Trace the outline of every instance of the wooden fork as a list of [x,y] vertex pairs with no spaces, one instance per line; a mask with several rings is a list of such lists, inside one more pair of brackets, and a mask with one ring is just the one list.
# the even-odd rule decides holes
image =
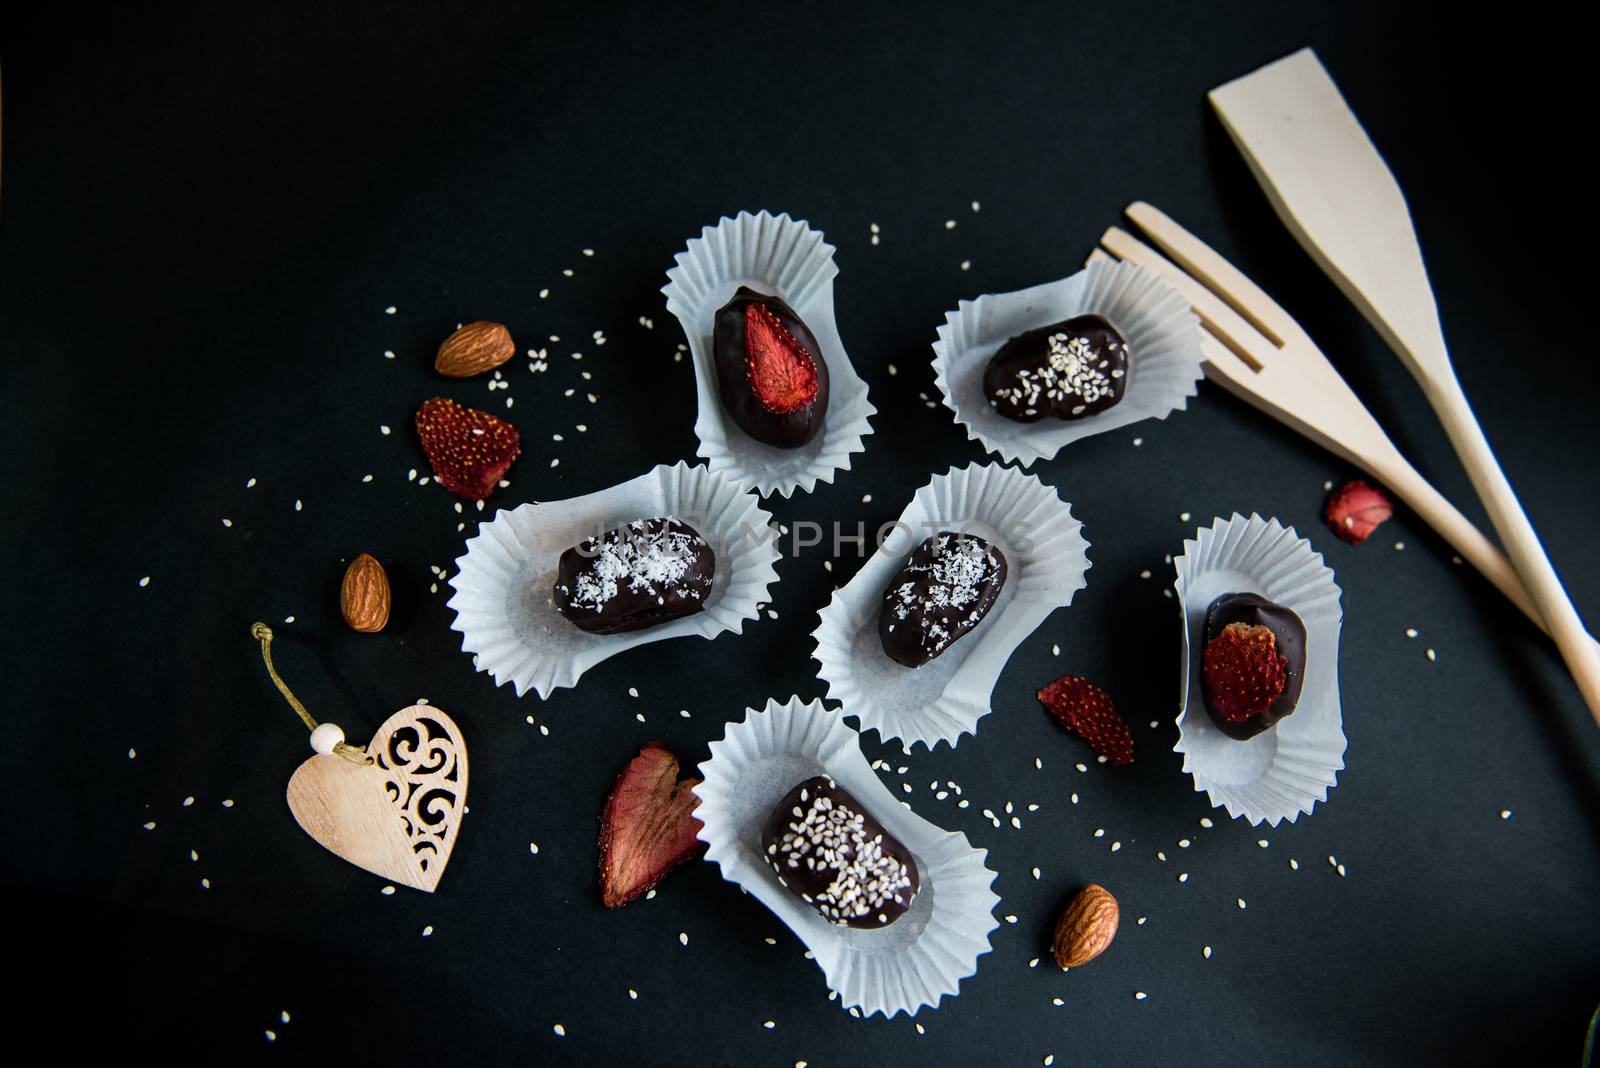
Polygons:
[[1206,378],[1381,481],[1548,635],[1546,621],[1506,556],[1414,469],[1304,330],[1272,299],[1223,258],[1153,206],[1138,201],[1126,209],[1127,216],[1161,251],[1116,226],[1107,229],[1088,262],[1121,259],[1157,272],[1179,289],[1202,322]]

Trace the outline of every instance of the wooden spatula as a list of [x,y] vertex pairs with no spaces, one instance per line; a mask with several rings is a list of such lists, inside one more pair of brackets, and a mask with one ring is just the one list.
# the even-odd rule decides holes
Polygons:
[[1422,387],[1451,440],[1509,555],[1538,607],[1592,713],[1600,720],[1600,657],[1489,446],[1456,377],[1445,344],[1434,298],[1404,196],[1393,176],[1312,50],[1304,49],[1210,92],[1210,100],[1284,224],[1400,357]]

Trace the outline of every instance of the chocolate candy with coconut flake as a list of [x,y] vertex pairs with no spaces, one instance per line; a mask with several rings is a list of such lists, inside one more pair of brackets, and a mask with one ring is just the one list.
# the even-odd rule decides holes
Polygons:
[[781,884],[804,900],[831,924],[860,929],[876,929],[890,925],[910,908],[921,885],[915,861],[904,845],[886,831],[856,799],[826,775],[810,778],[792,789],[774,809],[763,831],[762,852]]
[[634,521],[567,549],[560,558],[553,596],[558,611],[578,627],[591,633],[610,634],[642,629],[702,611],[712,589],[716,562],[712,548],[695,529],[675,517]]
[[792,308],[777,298],[742,286],[714,316],[713,355],[722,403],[736,425],[753,439],[779,448],[797,448],[809,442],[822,427],[829,399],[828,369],[813,334]]
[[1083,315],[1032,330],[1011,338],[995,353],[985,371],[983,382],[984,396],[999,415],[1016,422],[1030,423],[1050,415],[1065,420],[1081,419],[1109,409],[1122,399],[1127,385],[1129,360],[1127,343],[1111,324],[1099,316]]
[[982,538],[943,530],[922,542],[886,589],[880,613],[879,631],[884,650],[890,658],[907,667],[919,667],[944,653],[952,644],[976,627],[991,609],[1006,579],[1006,562],[1003,553]]

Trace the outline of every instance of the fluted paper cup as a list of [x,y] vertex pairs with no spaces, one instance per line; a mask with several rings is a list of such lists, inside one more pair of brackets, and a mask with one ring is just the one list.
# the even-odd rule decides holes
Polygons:
[[[833,304],[834,248],[804,222],[763,211],[755,215],[745,212],[706,228],[677,255],[664,289],[668,309],[679,321],[687,338],[696,374],[698,409],[695,430],[700,442],[697,452],[714,470],[766,496],[775,492],[787,499],[796,489],[810,493],[818,481],[832,482],[837,472],[851,468],[851,455],[863,451],[863,438],[872,432],[869,419],[875,412],[865,383],[853,369],[839,334]],[[793,308],[815,336],[829,375],[829,401],[822,428],[811,441],[796,449],[777,448],[752,439],[732,421],[721,402],[712,346],[714,315],[742,285],[777,297]]]
[[[1176,752],[1183,754],[1183,769],[1191,774],[1197,791],[1205,792],[1214,806],[1225,807],[1231,817],[1274,825],[1308,814],[1336,783],[1346,747],[1338,684],[1338,648],[1342,617],[1340,590],[1322,557],[1292,529],[1254,514],[1248,520],[1236,514],[1199,530],[1175,560],[1177,596],[1184,620],[1183,675]],[[1220,595],[1251,592],[1292,610],[1303,622],[1307,632],[1305,677],[1295,711],[1255,737],[1240,741],[1216,728],[1204,706],[1201,676],[1206,610]]]
[[[1028,468],[1037,459],[1050,459],[1071,442],[1149,418],[1162,418],[1185,407],[1202,377],[1201,331],[1198,320],[1178,290],[1154,273],[1131,263],[1095,263],[1068,278],[1018,291],[963,300],[938,330],[933,362],[935,382],[960,426],[987,450]],[[1091,313],[1106,319],[1127,342],[1130,359],[1123,399],[1105,411],[1073,421],[1049,417],[1025,425],[997,414],[983,391],[983,375],[994,353],[1013,336],[1072,317]]]
[[[713,638],[725,632],[741,630],[745,620],[755,619],[776,578],[777,538],[770,516],[751,493],[723,476],[680,462],[601,491],[561,501],[525,505],[502,511],[469,540],[450,583],[455,592],[447,604],[457,613],[451,629],[461,632],[463,651],[473,655],[476,669],[490,673],[496,685],[511,684],[519,697],[531,689],[544,699],[555,689],[573,686],[588,668],[628,648],[687,635]],[[701,533],[716,554],[713,588],[701,612],[638,631],[607,635],[583,631],[557,612],[552,595],[561,553],[587,538],[635,520],[668,516],[682,519]]]
[[[710,743],[710,758],[698,768],[703,782],[695,788],[707,859],[720,867],[723,876],[760,900],[803,941],[846,1008],[858,1008],[863,1016],[909,1014],[958,994],[960,982],[976,973],[977,958],[991,950],[989,935],[999,925],[992,913],[1000,898],[990,888],[996,874],[985,865],[986,851],[972,846],[964,834],[945,830],[917,815],[879,780],[860,751],[858,734],[846,725],[840,712],[792,696],[785,705],[770,699],[763,711],[748,709],[745,719],[729,726],[723,739]],[[774,806],[798,783],[824,773],[858,800],[910,852],[917,866],[921,887],[909,910],[887,927],[868,931],[831,925],[783,885],[764,858],[760,837]]]
[[[935,746],[941,742],[956,744],[989,711],[993,687],[1012,653],[1054,609],[1069,605],[1076,590],[1083,588],[1089,563],[1081,525],[1053,489],[1017,469],[989,464],[948,471],[918,491],[876,553],[820,613],[820,624],[813,633],[820,678],[827,682],[830,697],[859,719],[862,730],[877,730],[883,738]],[[987,617],[935,659],[916,669],[901,665],[885,654],[877,627],[884,591],[918,543],[942,530],[978,536],[999,548],[1007,561],[1007,576]]]

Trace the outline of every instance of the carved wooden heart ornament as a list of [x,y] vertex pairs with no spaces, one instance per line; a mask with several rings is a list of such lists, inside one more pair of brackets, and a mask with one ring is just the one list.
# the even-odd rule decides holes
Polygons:
[[363,766],[334,754],[316,754],[304,762],[291,777],[287,791],[288,806],[298,823],[311,837],[339,857],[390,880],[428,892],[434,891],[452,853],[465,805],[468,780],[467,751],[459,729],[445,713],[429,705],[416,705],[400,710],[382,724],[366,748],[375,763]]

